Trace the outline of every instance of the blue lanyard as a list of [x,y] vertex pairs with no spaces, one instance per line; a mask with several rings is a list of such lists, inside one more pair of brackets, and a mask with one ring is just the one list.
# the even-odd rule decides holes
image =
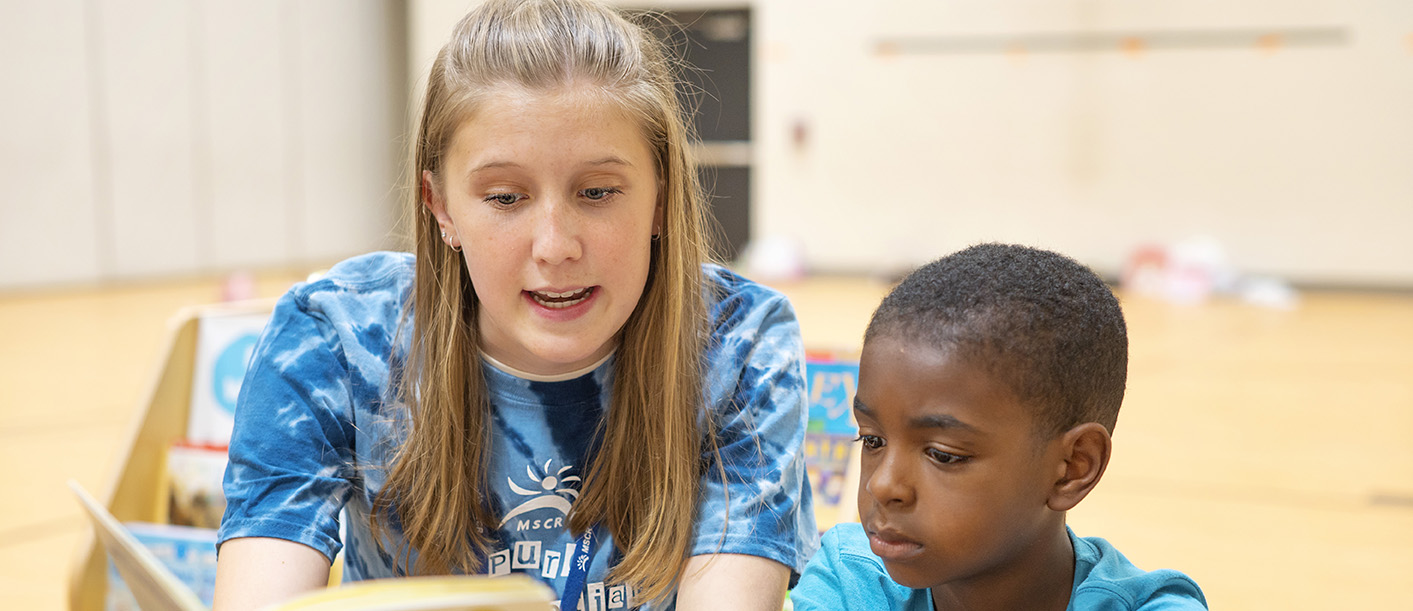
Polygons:
[[577,541],[569,572],[565,582],[564,592],[560,600],[560,611],[570,611],[576,609],[579,600],[584,590],[589,565],[596,545],[595,534],[596,527],[591,527],[582,534]]

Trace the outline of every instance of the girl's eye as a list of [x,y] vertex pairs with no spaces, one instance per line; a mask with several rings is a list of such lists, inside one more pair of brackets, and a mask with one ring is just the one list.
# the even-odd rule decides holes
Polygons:
[[504,207],[512,206],[523,198],[520,194],[510,193],[497,193],[486,196],[483,201]]
[[933,460],[941,464],[954,464],[966,461],[970,457],[946,452],[933,448],[929,448],[924,452]]
[[884,444],[884,440],[879,437],[871,435],[865,435],[861,434],[854,440],[862,443],[863,446],[868,449],[876,449],[881,448]]
[[595,201],[601,201],[615,194],[621,193],[621,190],[617,188],[589,188],[580,191],[580,194],[587,199]]

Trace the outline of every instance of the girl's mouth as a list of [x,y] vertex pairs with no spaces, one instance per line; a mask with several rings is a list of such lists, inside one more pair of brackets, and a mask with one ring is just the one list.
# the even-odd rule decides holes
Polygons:
[[574,306],[586,300],[594,291],[595,287],[586,287],[571,292],[528,291],[532,299],[541,306],[552,309],[562,309]]

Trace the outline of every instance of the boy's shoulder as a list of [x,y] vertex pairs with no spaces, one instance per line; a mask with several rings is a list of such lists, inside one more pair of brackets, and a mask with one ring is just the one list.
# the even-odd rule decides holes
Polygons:
[[861,525],[857,523],[843,523],[832,528],[821,538],[821,549],[810,561],[790,597],[795,611],[884,610],[909,611],[931,611],[931,594],[925,589],[913,589],[896,583],[889,576],[880,558],[873,554]]
[[1208,609],[1205,597],[1195,581],[1179,571],[1168,569],[1145,571],[1132,564],[1124,555],[1104,539],[1096,537],[1079,537],[1071,530],[1069,534],[1075,550],[1075,584],[1068,609],[1143,610],[1147,611],[1170,610],[1195,610]]

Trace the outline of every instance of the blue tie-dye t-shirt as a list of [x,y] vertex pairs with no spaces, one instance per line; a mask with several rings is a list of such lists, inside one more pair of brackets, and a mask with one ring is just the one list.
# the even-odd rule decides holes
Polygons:
[[[227,506],[218,541],[241,537],[274,537],[308,545],[332,559],[346,542],[344,579],[357,580],[405,575],[400,537],[385,542],[388,552],[379,549],[368,526],[371,504],[385,481],[385,469],[404,436],[407,411],[388,382],[406,354],[410,332],[399,332],[413,277],[413,258],[403,253],[375,253],[344,261],[318,280],[296,286],[280,300],[252,358],[239,400],[225,483]],[[710,264],[704,267],[712,332],[705,359],[704,395],[716,423],[725,478],[713,467],[703,473],[692,554],[728,553],[761,556],[787,565],[796,576],[819,545],[801,450],[806,419],[802,345],[793,309],[782,295]],[[552,382],[531,381],[483,364],[492,410],[491,501],[499,516],[498,541],[482,565],[489,574],[532,573],[562,592],[574,543],[564,520],[585,471],[589,439],[611,395],[613,358],[579,378]],[[631,592],[602,582],[618,552],[605,532],[590,564],[585,591],[589,608],[622,608]]]

